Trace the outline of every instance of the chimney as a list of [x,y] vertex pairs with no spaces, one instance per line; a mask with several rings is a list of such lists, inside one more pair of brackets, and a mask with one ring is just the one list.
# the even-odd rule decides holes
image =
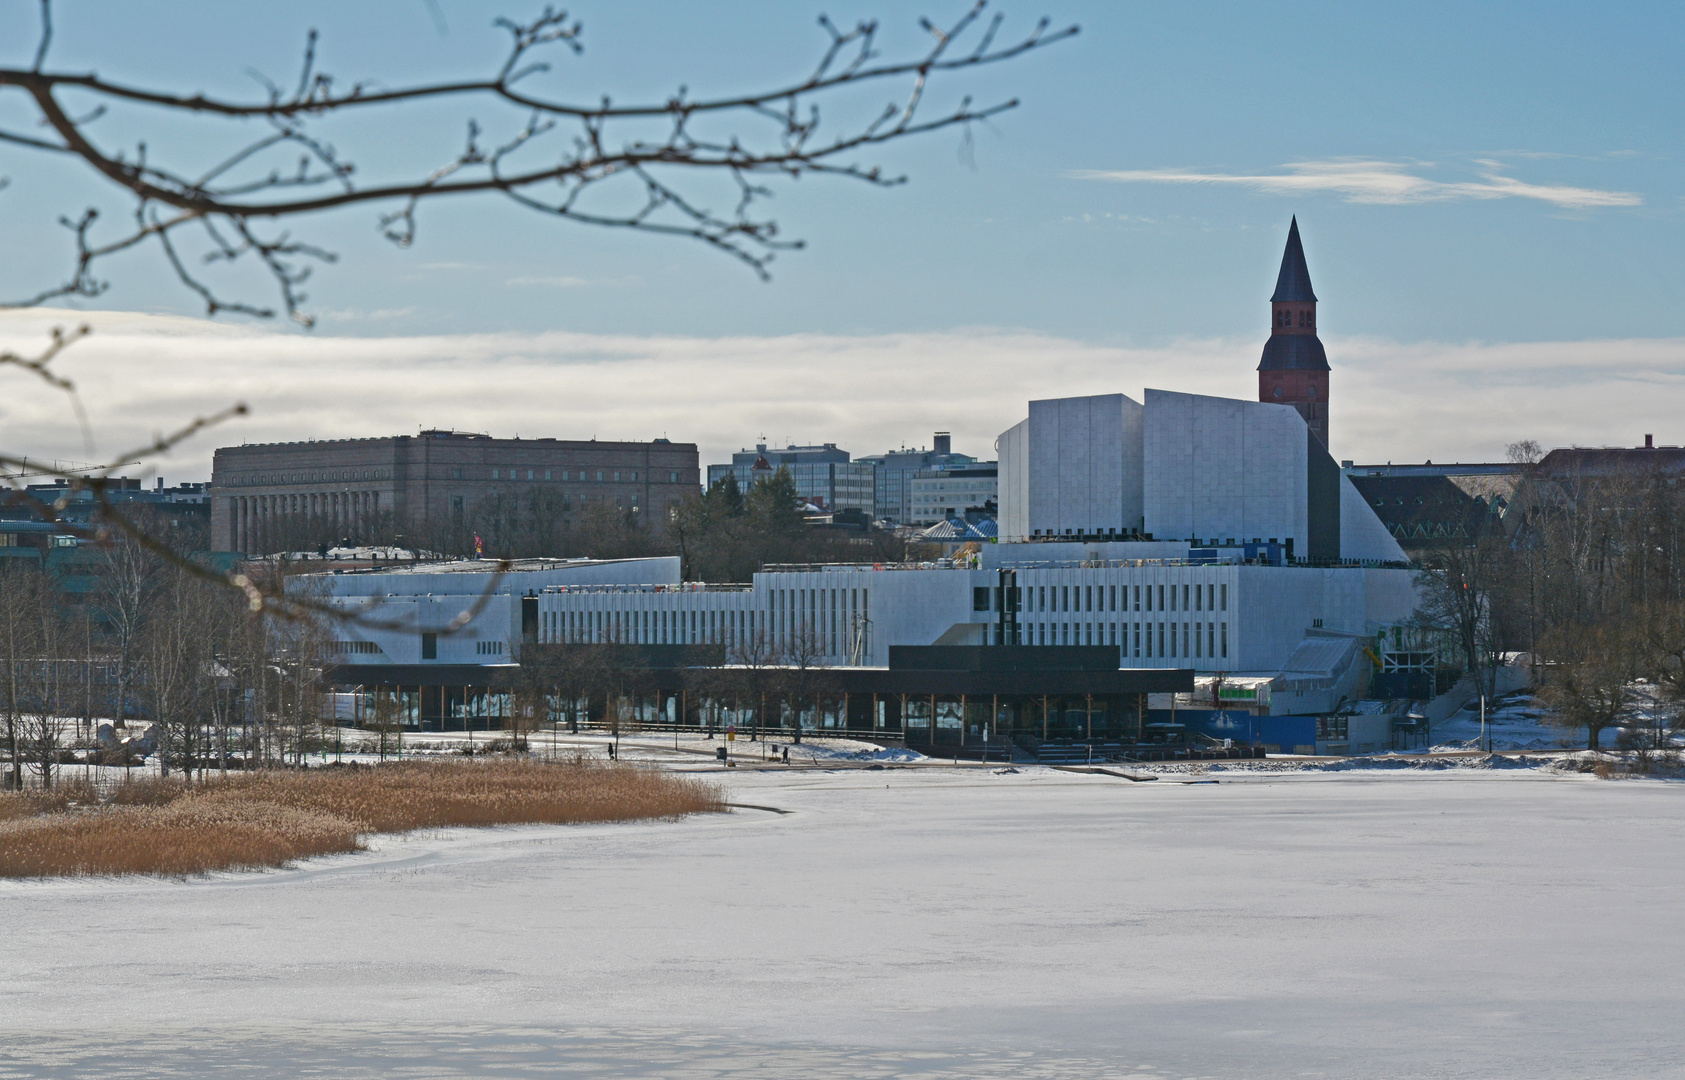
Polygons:
[[1646,434],[1644,437],[1644,449],[1654,449],[1653,434]]
[[951,434],[947,432],[935,432],[933,439],[933,452],[938,455],[951,455]]
[[156,482],[155,490],[160,491],[164,490],[164,479],[162,476],[155,478]]

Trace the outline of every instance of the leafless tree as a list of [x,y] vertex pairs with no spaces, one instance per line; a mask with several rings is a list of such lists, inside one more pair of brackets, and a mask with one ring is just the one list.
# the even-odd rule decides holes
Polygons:
[[154,595],[165,572],[167,563],[157,552],[127,533],[114,531],[103,540],[92,543],[92,562],[96,585],[91,600],[111,641],[114,665],[113,698],[110,707],[114,726],[120,730],[124,725],[127,705],[133,693],[138,649]]
[[793,742],[800,744],[802,736],[801,718],[804,708],[814,707],[816,725],[820,699],[833,690],[833,681],[826,662],[828,654],[822,637],[815,628],[805,623],[799,623],[788,634],[782,644],[781,655],[782,665],[778,670],[778,696],[787,700],[792,711]]
[[754,714],[754,728],[762,734],[769,727],[767,711],[769,695],[776,693],[778,678],[777,665],[782,653],[769,631],[762,627],[754,627],[734,641],[728,651],[727,658],[730,665],[730,692],[740,701],[747,701]]
[[1637,700],[1636,682],[1642,672],[1642,645],[1633,628],[1611,621],[1591,623],[1567,622],[1553,629],[1544,644],[1548,655],[1552,658],[1539,696],[1551,709],[1559,724],[1568,728],[1587,728],[1587,749],[1599,749],[1603,730],[1618,727],[1630,719]]
[[61,752],[70,679],[74,677],[70,669],[74,662],[74,652],[58,586],[45,572],[34,571],[23,575],[22,599],[29,609],[33,623],[34,661],[27,669],[27,693],[30,709],[25,715],[24,742],[30,764],[40,779],[42,788],[51,789]]
[[4,723],[6,744],[9,760],[5,786],[11,788],[22,787],[22,770],[27,737],[26,725],[31,705],[29,690],[32,669],[39,655],[38,620],[33,597],[35,583],[30,579],[40,574],[32,568],[19,568],[0,573],[0,722]]

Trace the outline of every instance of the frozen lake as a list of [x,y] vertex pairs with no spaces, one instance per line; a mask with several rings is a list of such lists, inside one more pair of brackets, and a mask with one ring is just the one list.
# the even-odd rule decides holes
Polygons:
[[657,824],[439,832],[379,841],[377,851],[312,862],[296,870],[175,882],[145,880],[0,883],[5,972],[0,981],[0,1076],[507,1076],[1014,1077],[1555,1077],[1679,1075],[1685,956],[1678,929],[1685,890],[1685,785],[1496,771],[1231,775],[1218,784],[1142,783],[1068,773],[894,770],[728,774],[732,799],[783,808]]

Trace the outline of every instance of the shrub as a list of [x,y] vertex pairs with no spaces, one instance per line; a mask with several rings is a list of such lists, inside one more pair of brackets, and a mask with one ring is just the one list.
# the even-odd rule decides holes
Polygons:
[[562,764],[526,760],[406,762],[355,770],[269,771],[194,784],[155,778],[116,786],[108,804],[90,809],[70,809],[78,801],[92,802],[92,789],[78,790],[84,801],[59,791],[10,794],[0,800],[0,878],[90,874],[181,874],[280,866],[301,857],[358,850],[361,834],[433,827],[542,823],[559,824],[677,818],[686,814],[724,810],[722,794],[712,783],[636,766],[575,762]]

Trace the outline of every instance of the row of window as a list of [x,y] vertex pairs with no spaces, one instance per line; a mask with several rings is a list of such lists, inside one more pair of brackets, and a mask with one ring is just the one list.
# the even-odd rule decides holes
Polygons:
[[[562,510],[571,510],[576,502],[582,506],[590,502],[606,503],[612,500],[617,507],[629,506],[635,509],[640,508],[640,494],[635,491],[628,495],[619,492],[598,494],[595,499],[588,492],[574,492],[562,493],[560,497],[560,506]],[[466,513],[466,497],[459,495],[450,496],[450,507],[453,514],[459,517]],[[499,497],[506,493],[495,490],[486,492],[487,498]]]
[[[1273,324],[1277,327],[1291,327],[1295,325],[1294,313],[1290,311],[1276,311]],[[1314,311],[1301,310],[1297,314],[1297,326],[1301,328],[1315,328],[1315,316]]]
[[[641,474],[637,471],[594,470],[568,470],[501,468],[492,468],[490,474],[491,480],[530,481],[589,482],[639,482]],[[667,483],[679,483],[680,472],[669,470],[667,474]],[[452,472],[452,478],[458,480],[465,479],[464,468],[455,468]]]
[[1142,659],[1227,659],[1229,651],[1227,622],[1057,623],[1042,622],[1022,625],[1023,643],[1031,645],[1108,645],[1120,648],[1126,656]]
[[392,469],[352,469],[321,472],[284,473],[259,474],[243,478],[236,478],[235,483],[239,486],[334,482],[345,482],[361,480],[386,480],[392,478]]
[[[1014,587],[1011,608],[1027,612],[1070,611],[1228,611],[1228,583],[1182,584],[1135,585],[1051,585]],[[1000,588],[975,587],[973,611],[1000,610]]]
[[[640,482],[639,471],[494,468],[490,474],[493,480],[528,480],[587,482]],[[259,474],[235,479],[236,486],[249,486],[281,484],[347,482],[361,480],[391,480],[391,469],[352,469],[316,472]],[[668,469],[666,483],[680,483],[680,471]],[[465,469],[453,467],[452,478],[458,480],[465,479]]]
[[[421,639],[421,660],[438,660],[438,634],[422,634]],[[473,642],[473,655],[504,655],[504,644],[500,642]]]
[[337,641],[332,643],[332,651],[341,654],[375,654],[380,652],[379,646],[375,642],[361,641]]
[[840,656],[865,648],[865,634],[869,621],[869,592],[864,589],[780,589],[771,591],[772,610],[711,610],[555,611],[541,613],[543,640],[583,642],[618,641],[655,644],[713,643],[735,645],[749,642],[756,633],[766,635],[782,651],[800,646],[821,655]]

